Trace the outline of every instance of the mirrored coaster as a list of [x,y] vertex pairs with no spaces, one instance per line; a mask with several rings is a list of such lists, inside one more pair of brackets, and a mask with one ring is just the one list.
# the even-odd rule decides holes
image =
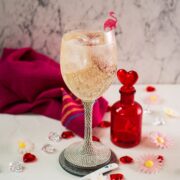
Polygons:
[[111,155],[110,159],[106,162],[100,165],[94,167],[88,168],[87,168],[76,166],[70,163],[66,160],[64,155],[64,151],[60,154],[59,158],[59,162],[60,164],[63,169],[71,174],[78,176],[84,176],[104,166],[110,163],[118,163],[118,160],[115,154],[111,150]]

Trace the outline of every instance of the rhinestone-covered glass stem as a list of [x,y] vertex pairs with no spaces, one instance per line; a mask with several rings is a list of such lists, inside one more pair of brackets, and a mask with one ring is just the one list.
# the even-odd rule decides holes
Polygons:
[[82,153],[88,154],[92,154],[94,153],[93,150],[92,135],[92,110],[94,102],[93,101],[91,102],[83,102],[84,108],[85,123],[84,136],[84,143],[82,151]]
[[92,107],[94,102],[83,102],[84,105],[85,123],[84,142],[75,143],[66,148],[64,152],[64,156],[66,160],[67,161],[73,165],[76,166],[83,168],[90,168],[99,166],[107,163],[110,161],[111,153],[110,149],[101,143],[99,142],[93,142],[92,139]]

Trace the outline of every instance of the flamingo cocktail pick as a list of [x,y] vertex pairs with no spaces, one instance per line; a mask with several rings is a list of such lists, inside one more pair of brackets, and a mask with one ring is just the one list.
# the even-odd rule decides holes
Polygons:
[[109,13],[110,18],[107,19],[104,24],[104,29],[105,31],[110,30],[116,29],[117,25],[117,18],[115,16],[115,12],[111,11]]

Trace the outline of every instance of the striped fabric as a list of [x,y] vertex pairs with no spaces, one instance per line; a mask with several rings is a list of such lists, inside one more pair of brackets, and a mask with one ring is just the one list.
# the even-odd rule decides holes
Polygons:
[[[77,133],[78,135],[83,136],[84,134],[84,112],[83,105],[80,99],[77,98],[72,94],[68,92],[63,88],[61,88],[62,96],[62,103],[61,120],[62,124],[69,129]],[[101,121],[103,116],[106,111],[108,104],[103,98],[99,98],[94,104],[93,111],[93,127],[97,126]]]

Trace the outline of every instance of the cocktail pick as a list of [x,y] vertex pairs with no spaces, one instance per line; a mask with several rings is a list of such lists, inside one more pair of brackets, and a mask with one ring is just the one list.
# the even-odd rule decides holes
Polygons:
[[117,25],[117,18],[115,16],[115,12],[111,11],[109,13],[110,18],[107,19],[104,23],[104,30],[107,31],[111,30],[116,29]]

